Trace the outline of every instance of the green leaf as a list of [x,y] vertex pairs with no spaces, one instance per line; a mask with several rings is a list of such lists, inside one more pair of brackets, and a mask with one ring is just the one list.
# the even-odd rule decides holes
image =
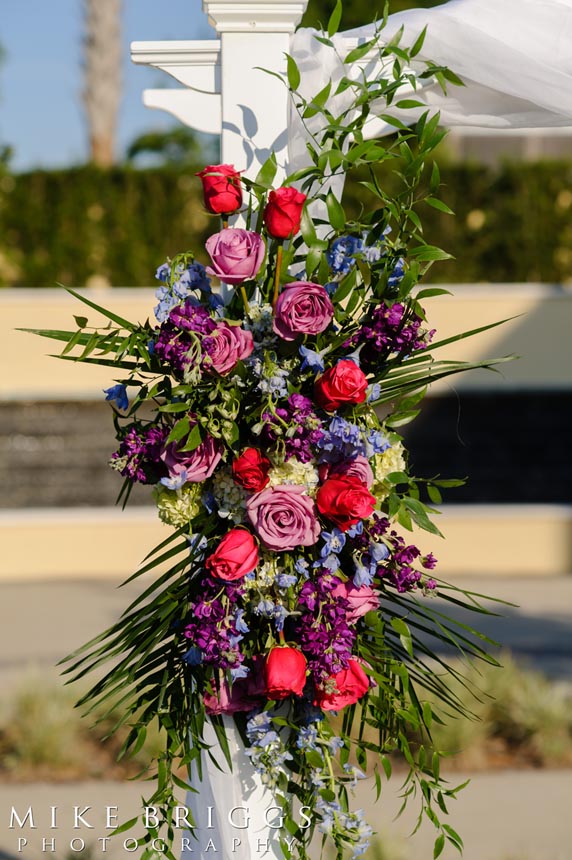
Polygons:
[[426,197],[424,200],[425,203],[433,208],[446,214],[452,215],[456,214],[445,203],[437,198],[431,197]]
[[329,219],[331,224],[334,229],[340,231],[344,229],[346,225],[346,216],[342,206],[332,191],[329,191],[327,195],[326,201]]
[[300,230],[305,243],[309,247],[316,244],[317,240],[317,236],[312,219],[308,211],[308,207],[305,205],[302,212]]
[[376,39],[370,40],[352,50],[348,53],[344,59],[344,64],[352,64],[363,58],[372,48],[376,44]]
[[180,452],[190,452],[199,447],[203,439],[203,430],[197,423],[190,431],[184,446],[179,449]]
[[287,78],[290,89],[296,91],[300,85],[301,77],[297,64],[293,57],[286,53],[287,63]]
[[445,842],[445,836],[441,833],[436,839],[434,845],[433,858],[436,860],[441,854],[444,848]]
[[108,310],[100,306],[89,299],[70,288],[63,288],[70,294],[82,302],[100,313],[107,318],[115,322],[123,328],[133,332],[137,327],[136,325]]
[[86,327],[88,323],[88,319],[86,317],[74,315],[74,319],[79,328],[81,329]]
[[332,13],[329,19],[327,28],[328,34],[331,37],[338,32],[341,21],[343,6],[341,0],[337,0],[336,4]]
[[410,50],[410,55],[412,59],[419,54],[423,46],[426,37],[427,31],[427,27],[425,27],[415,42]]
[[190,419],[186,416],[174,425],[167,439],[165,444],[179,441],[187,435],[190,431]]
[[267,189],[271,188],[277,172],[277,162],[275,153],[273,152],[264,163],[260,169],[255,180],[255,183]]
[[440,261],[453,259],[452,255],[435,246],[427,245],[424,245],[411,249],[408,254],[416,259],[416,260],[424,262],[431,261]]
[[404,110],[412,109],[426,106],[425,103],[415,99],[405,99],[397,102],[395,105],[396,108]]

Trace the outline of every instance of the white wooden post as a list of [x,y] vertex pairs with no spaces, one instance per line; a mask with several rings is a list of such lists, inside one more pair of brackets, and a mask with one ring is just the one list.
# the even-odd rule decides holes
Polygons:
[[203,7],[221,40],[194,42],[139,42],[131,44],[133,62],[151,65],[165,71],[187,86],[182,90],[146,90],[143,101],[147,106],[168,111],[189,126],[198,130],[222,134],[222,163],[231,163],[253,178],[262,164],[273,150],[279,163],[278,183],[284,174],[287,145],[288,91],[279,80],[262,69],[277,73],[284,73],[291,35],[305,10],[308,0],[203,0]]

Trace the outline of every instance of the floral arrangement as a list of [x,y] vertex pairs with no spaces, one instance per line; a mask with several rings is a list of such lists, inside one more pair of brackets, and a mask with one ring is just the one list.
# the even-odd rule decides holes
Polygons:
[[[414,524],[438,536],[433,517],[443,489],[460,481],[411,477],[399,428],[415,417],[429,382],[476,365],[437,360],[433,354],[450,340],[437,340],[420,303],[444,290],[418,287],[433,262],[448,255],[425,242],[417,209],[428,204],[441,208],[438,168],[433,166],[426,191],[426,163],[442,137],[437,118],[424,113],[411,127],[392,119],[398,133],[387,143],[363,139],[371,103],[391,104],[411,77],[408,68],[421,46],[380,45],[377,34],[365,50],[377,45],[389,73],[376,81],[343,79],[343,88],[353,96],[338,116],[329,111],[327,92],[305,101],[297,91],[299,71],[290,57],[286,83],[301,117],[321,115],[323,129],[308,146],[313,164],[274,187],[277,165],[271,156],[253,181],[229,164],[209,165],[199,173],[206,209],[222,220],[206,244],[205,265],[187,251],[159,267],[156,320],[135,324],[78,296],[109,319],[108,328],[91,330],[82,316],[76,332],[39,332],[66,342],[63,358],[107,365],[121,377],[104,393],[111,404],[119,444],[109,463],[125,481],[120,496],[125,502],[134,483],[151,484],[160,519],[173,529],[135,576],[168,565],[114,626],[73,656],[68,671],[78,678],[110,658],[119,658],[82,701],[85,706],[120,697],[131,728],[123,753],[139,749],[152,720],[166,730],[166,747],[158,762],[156,791],[150,800],[162,809],[161,821],[140,840],[142,847],[161,835],[171,844],[174,790],[185,785],[177,769],[199,767],[206,719],[215,727],[223,755],[228,755],[223,715],[233,715],[253,765],[284,810],[283,856],[305,858],[314,827],[333,841],[338,856],[364,854],[372,831],[360,811],[352,809],[346,789],[372,767],[378,792],[391,771],[391,753],[401,753],[409,768],[403,796],[420,798],[420,813],[437,827],[435,857],[448,840],[460,848],[460,836],[437,815],[456,792],[439,777],[439,754],[429,755],[419,737],[440,715],[423,698],[424,689],[440,695],[446,713],[462,709],[443,679],[458,672],[430,650],[424,633],[453,644],[465,655],[492,661],[472,632],[434,608],[432,597],[481,609],[475,598],[435,578],[436,557],[422,553],[406,535]],[[367,167],[378,207],[349,222],[327,179],[356,166]],[[403,180],[403,192],[391,199],[378,184],[373,165],[392,159]],[[292,798],[310,810],[312,826],[302,830],[293,817]],[[427,63],[420,77],[445,82],[452,74]],[[328,218],[311,214],[317,201]],[[402,112],[419,102],[396,102]]]

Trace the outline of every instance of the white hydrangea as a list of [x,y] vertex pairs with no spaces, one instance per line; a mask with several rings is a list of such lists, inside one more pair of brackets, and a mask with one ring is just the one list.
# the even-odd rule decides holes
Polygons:
[[272,586],[277,576],[281,571],[279,570],[276,556],[267,553],[262,550],[260,554],[260,563],[256,570],[256,576],[248,583],[250,587],[261,589],[266,589]]
[[382,501],[389,495],[390,488],[386,481],[387,476],[392,473],[406,470],[405,451],[402,441],[398,441],[382,453],[377,454],[370,460],[370,464],[374,473],[375,481],[373,491],[377,498]]
[[246,494],[243,488],[237,485],[234,481],[230,469],[222,469],[214,474],[212,481],[213,482],[212,491],[218,506],[218,515],[223,518],[229,518],[236,524],[243,522],[246,508]]
[[154,492],[159,517],[163,522],[176,528],[183,527],[192,521],[201,511],[201,505],[202,483],[190,483],[177,490],[171,490],[159,484],[155,487]]
[[269,486],[276,486],[286,484],[293,484],[306,486],[310,495],[315,490],[319,482],[319,478],[318,471],[314,462],[302,463],[293,457],[286,461],[275,463],[269,474]]

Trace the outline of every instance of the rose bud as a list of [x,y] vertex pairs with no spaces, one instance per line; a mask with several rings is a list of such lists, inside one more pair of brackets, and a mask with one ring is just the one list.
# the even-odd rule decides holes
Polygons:
[[345,531],[358,523],[362,519],[370,517],[374,509],[376,498],[370,493],[365,484],[355,477],[329,477],[317,492],[316,501],[318,509],[325,517],[336,524],[341,531]]
[[306,680],[307,660],[298,649],[286,646],[282,647],[278,646],[273,648],[267,656],[264,668],[266,683],[266,694],[269,699],[276,700],[283,699],[292,694],[302,695]]
[[254,349],[253,334],[238,325],[231,325],[225,321],[220,321],[210,335],[202,340],[203,351],[207,353],[209,360],[208,369],[212,369],[222,376],[227,374],[234,369],[238,361],[248,357]]
[[267,204],[264,210],[263,218],[268,233],[272,238],[282,240],[287,238],[299,231],[303,207],[307,196],[292,187],[283,187],[270,192]]
[[218,278],[223,282],[229,284],[240,284],[255,277],[261,267],[265,254],[265,246],[261,237],[258,233],[237,228],[226,228],[211,237],[204,243],[214,265],[206,268],[207,273]]
[[268,474],[271,467],[271,463],[269,459],[262,454],[258,449],[250,447],[244,450],[240,456],[232,463],[232,472],[234,481],[248,491],[253,492],[259,492],[268,484],[269,478]]
[[242,194],[240,174],[232,165],[222,164],[208,166],[196,174],[201,180],[203,185],[204,203],[207,210],[213,214],[231,214],[237,211],[242,205]]
[[296,282],[289,283],[285,286],[276,303],[273,329],[283,340],[291,341],[301,334],[315,335],[324,331],[330,323],[334,315],[334,308],[326,290],[322,285],[309,282]]
[[233,529],[222,539],[217,548],[205,561],[205,565],[212,575],[217,578],[230,581],[239,579],[251,572],[257,567],[259,559],[258,546],[252,534],[246,529],[237,527]]
[[347,668],[332,676],[329,680],[336,683],[337,691],[332,693],[328,693],[318,690],[315,704],[327,711],[338,711],[347,706],[356,703],[368,690],[370,686],[368,678],[360,664],[355,660],[350,660]]
[[316,380],[314,388],[315,399],[320,407],[329,412],[333,412],[345,404],[357,404],[366,401],[368,382],[365,375],[355,362],[349,359],[342,359],[333,367],[329,369]]

